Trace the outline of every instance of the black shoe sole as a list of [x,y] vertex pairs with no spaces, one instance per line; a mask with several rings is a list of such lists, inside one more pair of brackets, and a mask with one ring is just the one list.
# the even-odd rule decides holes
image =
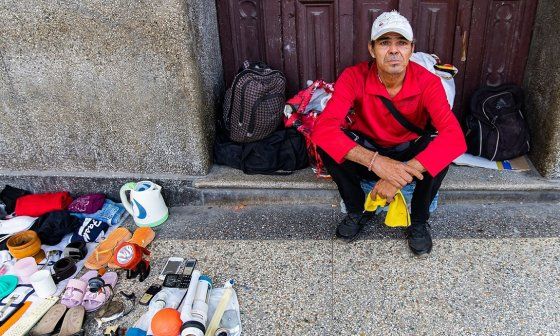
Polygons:
[[363,224],[359,225],[359,228],[355,235],[349,236],[340,235],[337,228],[335,232],[336,237],[345,241],[348,243],[351,243],[358,239],[365,227],[369,225],[374,217],[374,215],[370,213],[363,216],[362,220],[364,221]]
[[431,252],[432,250],[431,246],[428,250],[426,250],[418,251],[411,248],[409,244],[409,248],[411,252],[412,252],[415,257],[422,258],[427,258]]
[[362,225],[356,233],[355,235],[351,236],[344,236],[339,234],[338,231],[338,229],[335,233],[336,237],[340,239],[345,241],[347,243],[351,243],[358,239],[363,230],[365,226],[366,225]]

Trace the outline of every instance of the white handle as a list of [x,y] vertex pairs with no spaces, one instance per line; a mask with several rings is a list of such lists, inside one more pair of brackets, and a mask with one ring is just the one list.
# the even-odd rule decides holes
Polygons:
[[136,188],[136,183],[132,182],[127,183],[121,187],[120,191],[120,195],[121,201],[126,210],[132,215],[133,215],[133,211],[131,203],[130,203],[126,194],[126,191],[133,190]]

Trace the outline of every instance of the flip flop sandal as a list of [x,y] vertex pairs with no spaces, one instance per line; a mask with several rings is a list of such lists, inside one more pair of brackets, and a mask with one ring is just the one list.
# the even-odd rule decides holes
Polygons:
[[96,270],[106,266],[111,259],[113,255],[114,248],[122,242],[126,241],[132,237],[132,235],[128,229],[121,227],[117,228],[108,235],[105,240],[101,241],[91,255],[86,260],[84,263],[84,266],[89,269]]
[[[131,239],[127,240],[127,242],[136,244],[144,248],[148,246],[154,239],[156,235],[152,228],[148,227],[138,227],[134,232]],[[108,262],[108,267],[114,269],[121,269],[118,265],[114,263],[112,259]]]
[[88,285],[88,281],[98,275],[97,271],[88,271],[78,279],[70,279],[62,296],[60,303],[69,308],[81,305],[83,298],[87,291]]
[[88,313],[99,309],[107,302],[112,298],[113,294],[114,288],[118,279],[117,273],[113,272],[107,272],[100,278],[104,280],[105,285],[96,292],[87,291],[83,298],[82,305]]
[[60,332],[59,332],[58,336],[71,336],[76,335],[83,334],[83,330],[82,327],[84,319],[85,313],[84,307],[80,306],[76,306],[69,309],[65,316],[61,326]]
[[47,312],[30,332],[30,336],[34,336],[49,335],[53,333],[67,310],[66,306],[62,304],[54,304]]

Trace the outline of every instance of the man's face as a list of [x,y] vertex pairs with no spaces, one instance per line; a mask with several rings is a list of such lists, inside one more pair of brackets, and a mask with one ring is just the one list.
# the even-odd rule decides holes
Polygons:
[[396,75],[404,72],[411,56],[414,50],[413,44],[401,35],[397,33],[390,32],[383,35],[373,42],[368,45],[369,52],[375,59],[378,69],[383,72],[394,75]]

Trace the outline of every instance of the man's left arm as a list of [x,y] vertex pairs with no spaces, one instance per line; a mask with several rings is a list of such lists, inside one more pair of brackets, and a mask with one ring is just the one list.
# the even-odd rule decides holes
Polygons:
[[438,134],[425,150],[420,153],[413,159],[408,162],[408,164],[423,171],[427,171],[431,176],[435,176],[451,163],[453,160],[466,151],[466,145],[463,133],[459,123],[452,111],[447,100],[445,92],[439,79],[428,85],[423,94],[422,100],[423,108],[429,113],[430,119],[432,124],[438,132]]

